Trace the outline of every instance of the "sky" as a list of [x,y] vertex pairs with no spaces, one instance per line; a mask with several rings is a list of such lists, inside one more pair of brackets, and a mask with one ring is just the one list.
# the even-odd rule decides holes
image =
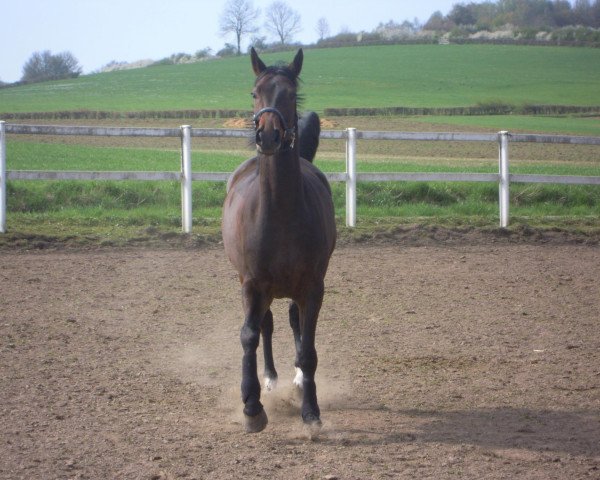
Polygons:
[[[158,60],[178,52],[191,53],[210,47],[214,54],[227,43],[236,44],[233,36],[223,37],[219,31],[219,20],[226,4],[225,0],[0,0],[2,23],[0,31],[0,81],[13,82],[22,78],[22,68],[33,53],[49,50],[54,54],[70,51],[80,63],[84,74],[92,73],[112,61],[132,62],[145,59]],[[302,30],[293,39],[308,45],[317,41],[316,25],[319,18],[326,18],[332,36],[344,30],[353,32],[372,31],[380,23],[418,19],[424,24],[435,10],[447,14],[458,0],[284,0],[287,4],[301,15]],[[273,0],[253,0],[254,6],[261,9],[260,35],[264,35],[264,13]]]

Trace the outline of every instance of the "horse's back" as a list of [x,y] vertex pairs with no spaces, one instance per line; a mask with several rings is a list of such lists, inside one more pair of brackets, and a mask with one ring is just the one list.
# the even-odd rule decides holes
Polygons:
[[317,113],[311,111],[303,114],[298,120],[298,145],[300,157],[312,162],[314,160],[319,144],[320,133],[321,129],[320,124],[320,119]]

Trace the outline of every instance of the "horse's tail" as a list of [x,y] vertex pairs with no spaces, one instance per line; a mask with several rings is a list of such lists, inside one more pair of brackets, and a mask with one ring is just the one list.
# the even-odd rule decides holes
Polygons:
[[316,112],[306,112],[298,119],[298,144],[300,157],[312,162],[315,156],[318,147],[321,128],[320,127],[320,119]]

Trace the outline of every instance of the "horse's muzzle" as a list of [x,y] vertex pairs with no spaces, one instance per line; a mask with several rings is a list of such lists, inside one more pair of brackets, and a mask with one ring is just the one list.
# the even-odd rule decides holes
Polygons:
[[[271,155],[276,153],[280,150],[289,148],[293,148],[295,141],[295,127],[288,128],[287,123],[282,113],[274,107],[266,107],[255,113],[253,119],[255,126],[255,143],[260,154]],[[260,125],[260,117],[266,113],[271,113],[276,116],[282,129],[274,128],[265,129],[265,127]]]
[[281,135],[278,129],[273,129],[267,132],[264,128],[260,127],[260,128],[256,130],[256,136],[255,141],[258,151],[262,154],[271,155],[275,153],[282,147]]

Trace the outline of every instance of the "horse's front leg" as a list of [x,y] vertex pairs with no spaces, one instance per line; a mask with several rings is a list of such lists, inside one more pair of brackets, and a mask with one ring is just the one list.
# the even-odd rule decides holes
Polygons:
[[242,291],[245,314],[245,318],[240,337],[243,349],[241,390],[244,407],[244,426],[247,433],[254,433],[262,431],[266,426],[268,422],[267,416],[260,401],[260,384],[257,371],[257,357],[256,352],[259,344],[261,327],[265,314],[269,306],[269,302],[264,297],[250,282],[245,282],[242,287]]
[[276,388],[278,376],[274,364],[272,345],[272,338],[274,327],[273,316],[270,308],[266,313],[263,319],[261,330],[263,342],[264,364],[264,384],[267,391],[271,391]]
[[300,348],[298,359],[299,366],[302,372],[302,387],[303,391],[302,408],[302,416],[304,423],[310,427],[318,430],[321,426],[320,411],[317,400],[315,377],[318,361],[315,345],[315,336],[318,317],[322,303],[324,291],[324,286],[322,281],[310,292],[305,301],[299,304],[300,314],[301,339]]

